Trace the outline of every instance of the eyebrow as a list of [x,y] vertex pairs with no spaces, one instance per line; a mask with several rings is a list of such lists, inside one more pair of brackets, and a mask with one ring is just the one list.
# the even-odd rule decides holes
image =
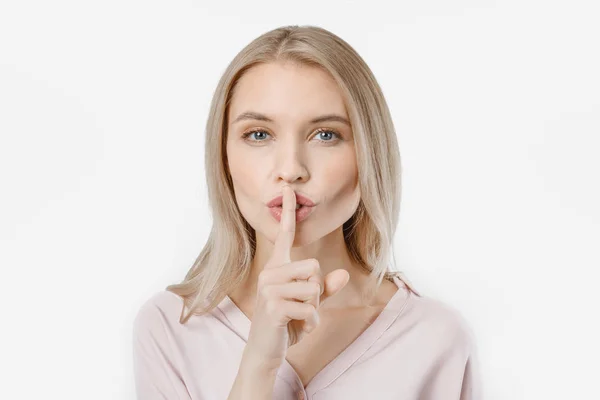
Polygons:
[[[265,115],[256,112],[248,111],[239,115],[232,123],[233,124],[243,120],[257,120],[269,122],[274,122],[273,120]],[[345,118],[341,116],[333,114],[330,114],[321,116],[311,119],[310,123],[319,123],[327,121],[335,121],[343,123],[349,126],[351,126],[350,122]]]

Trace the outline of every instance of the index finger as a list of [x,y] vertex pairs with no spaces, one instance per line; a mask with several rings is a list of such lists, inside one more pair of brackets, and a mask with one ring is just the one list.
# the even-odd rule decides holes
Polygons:
[[280,265],[291,262],[290,253],[294,241],[296,225],[296,199],[294,191],[288,186],[284,186],[282,189],[282,211],[278,234],[275,241],[272,259]]

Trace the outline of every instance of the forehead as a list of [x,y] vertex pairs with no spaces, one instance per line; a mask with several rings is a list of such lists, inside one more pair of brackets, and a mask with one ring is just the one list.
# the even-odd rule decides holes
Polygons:
[[232,98],[229,113],[229,122],[242,112],[253,111],[269,115],[277,121],[291,120],[304,121],[310,119],[317,115],[333,113],[346,116],[346,110],[343,96],[335,80],[324,70],[311,66],[301,66],[289,63],[269,63],[255,66],[248,70],[239,80]]

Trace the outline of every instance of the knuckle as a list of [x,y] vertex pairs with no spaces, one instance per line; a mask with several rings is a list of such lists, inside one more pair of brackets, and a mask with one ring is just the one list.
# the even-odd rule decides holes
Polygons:
[[307,318],[313,315],[316,310],[316,309],[313,304],[307,303],[303,303],[305,304],[304,311],[306,318]]
[[320,269],[320,265],[318,260],[316,259],[312,259],[311,262],[311,267],[312,267],[311,271],[314,273],[318,273]]
[[313,282],[313,293],[315,296],[320,294],[320,284],[315,282]]

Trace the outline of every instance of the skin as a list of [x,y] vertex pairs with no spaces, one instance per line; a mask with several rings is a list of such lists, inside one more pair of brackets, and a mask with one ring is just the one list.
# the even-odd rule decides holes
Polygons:
[[[333,114],[349,120],[342,94],[332,77],[318,68],[285,63],[270,63],[252,67],[239,81],[229,109],[228,120],[228,133],[226,147],[229,169],[232,177],[236,201],[243,216],[256,232],[256,252],[249,277],[230,297],[251,316],[256,296],[257,277],[272,254],[280,223],[271,215],[266,204],[275,197],[282,195],[282,186],[288,185],[298,193],[310,198],[316,205],[308,218],[296,224],[295,236],[290,254],[291,262],[315,257],[319,262],[323,276],[337,269],[345,269],[349,275],[348,284],[329,300],[326,307],[339,308],[365,306],[359,303],[359,293],[368,275],[351,261],[343,238],[342,225],[356,212],[361,196],[358,184],[358,170],[352,129],[350,125],[340,121],[309,122],[314,118]],[[242,114],[251,111],[270,117],[271,122],[254,119],[235,120]],[[242,135],[256,129],[258,129],[245,138]],[[379,300],[384,302],[389,298],[389,294]]]

